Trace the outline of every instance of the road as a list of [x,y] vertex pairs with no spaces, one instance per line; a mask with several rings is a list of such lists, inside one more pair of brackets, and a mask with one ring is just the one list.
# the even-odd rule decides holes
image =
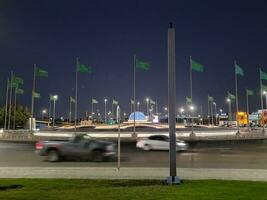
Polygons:
[[[191,145],[188,151],[180,153],[177,153],[177,166],[184,168],[228,168],[259,169],[267,169],[267,141],[261,141],[255,142],[256,141],[248,143],[230,144],[217,143],[207,144]],[[0,142],[0,167],[16,167],[23,166],[31,167],[29,166],[39,167],[95,167],[99,166],[104,167],[116,167],[117,165],[116,161],[112,161],[100,163],[86,162],[64,161],[56,163],[50,163],[43,160],[43,158],[35,154],[34,148],[34,144],[10,143]],[[164,151],[154,151],[146,152],[135,148],[135,142],[123,142],[121,146],[121,163],[122,167],[168,167],[168,152]]]

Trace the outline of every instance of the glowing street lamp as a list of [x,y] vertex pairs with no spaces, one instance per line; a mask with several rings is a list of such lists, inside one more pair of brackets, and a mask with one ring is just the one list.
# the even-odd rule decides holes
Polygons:
[[104,112],[105,118],[105,123],[107,123],[107,116],[106,109],[107,101],[108,101],[105,97],[104,102],[104,110],[105,114]]
[[227,98],[226,101],[228,104],[228,120],[231,121],[232,121],[231,107],[231,99],[229,98]]
[[42,118],[44,121],[44,115],[47,114],[47,110],[45,109],[43,109],[42,112]]
[[213,102],[213,104],[215,108],[215,125],[217,125],[217,113],[216,102]]
[[149,115],[149,98],[146,98],[147,108],[147,115]]
[[53,102],[53,128],[55,125],[55,116],[56,102],[58,99],[58,95],[53,95],[51,99]]
[[140,102],[137,102],[137,111],[139,111]]

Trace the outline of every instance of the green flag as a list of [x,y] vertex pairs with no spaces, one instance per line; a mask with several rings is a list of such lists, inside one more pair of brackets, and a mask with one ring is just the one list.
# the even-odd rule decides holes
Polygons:
[[150,98],[150,103],[151,105],[155,105],[157,103],[151,99]]
[[76,103],[76,100],[74,98],[70,96],[70,102],[72,103]]
[[233,99],[237,98],[234,96],[236,95],[234,95],[229,92],[228,93],[228,98]]
[[18,88],[19,86],[19,84],[15,82],[12,82],[12,86],[11,84],[12,88]]
[[19,88],[16,89],[16,94],[23,94],[24,92],[24,90]]
[[214,101],[214,98],[208,95],[208,101]]
[[186,102],[187,104],[191,104],[192,103],[192,99],[190,97],[186,97]]
[[112,104],[117,105],[118,105],[118,101],[114,99],[112,100]]
[[34,98],[40,98],[41,97],[39,93],[33,91],[32,94]]
[[254,91],[252,90],[246,89],[246,93],[249,97],[250,96],[254,95]]
[[260,79],[263,80],[267,80],[267,73],[263,72],[260,68]]
[[13,83],[20,85],[18,84],[24,84],[24,80],[21,78],[17,76],[13,76]]
[[39,77],[48,77],[48,72],[45,70],[37,67],[36,70],[36,76]]
[[77,71],[83,73],[92,73],[92,67],[87,66],[83,64],[79,64],[78,66],[77,64]]
[[98,104],[98,101],[96,99],[92,98],[92,104]]
[[194,61],[194,60],[190,58],[191,60],[191,69],[198,72],[203,72],[204,70],[204,66],[196,61]]
[[149,70],[150,66],[148,62],[141,61],[137,59],[136,60],[136,68],[142,69],[146,71]]
[[244,76],[244,71],[243,70],[239,65],[235,64],[235,74],[237,75]]

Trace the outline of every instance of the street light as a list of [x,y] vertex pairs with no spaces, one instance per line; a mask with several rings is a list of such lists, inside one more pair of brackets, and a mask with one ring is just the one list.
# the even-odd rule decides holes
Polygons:
[[193,127],[193,113],[194,109],[195,109],[193,105],[191,105],[190,104],[189,109],[191,112],[191,134],[193,135],[194,134]]
[[217,114],[216,103],[214,101],[213,104],[215,108],[215,125],[217,125]]
[[55,125],[55,112],[56,106],[56,102],[58,99],[58,95],[54,95],[52,96],[53,104],[53,128]]
[[180,113],[183,114],[184,112],[184,108],[180,108]]
[[47,114],[47,110],[45,109],[43,109],[42,112],[42,118],[44,121],[44,115]]
[[228,120],[231,121],[232,121],[231,110],[231,100],[232,99],[228,98],[226,100],[228,104]]
[[106,106],[108,100],[105,98],[104,101],[104,109],[105,115],[104,113],[105,117],[105,123],[107,123],[107,119]]
[[140,102],[137,102],[137,111],[139,111]]
[[149,115],[149,98],[146,98],[147,108],[147,115]]

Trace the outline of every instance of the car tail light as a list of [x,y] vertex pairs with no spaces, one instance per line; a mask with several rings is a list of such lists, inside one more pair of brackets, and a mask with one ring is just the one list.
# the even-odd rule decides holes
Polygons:
[[36,143],[35,146],[36,150],[41,150],[44,146],[44,144],[40,142]]

